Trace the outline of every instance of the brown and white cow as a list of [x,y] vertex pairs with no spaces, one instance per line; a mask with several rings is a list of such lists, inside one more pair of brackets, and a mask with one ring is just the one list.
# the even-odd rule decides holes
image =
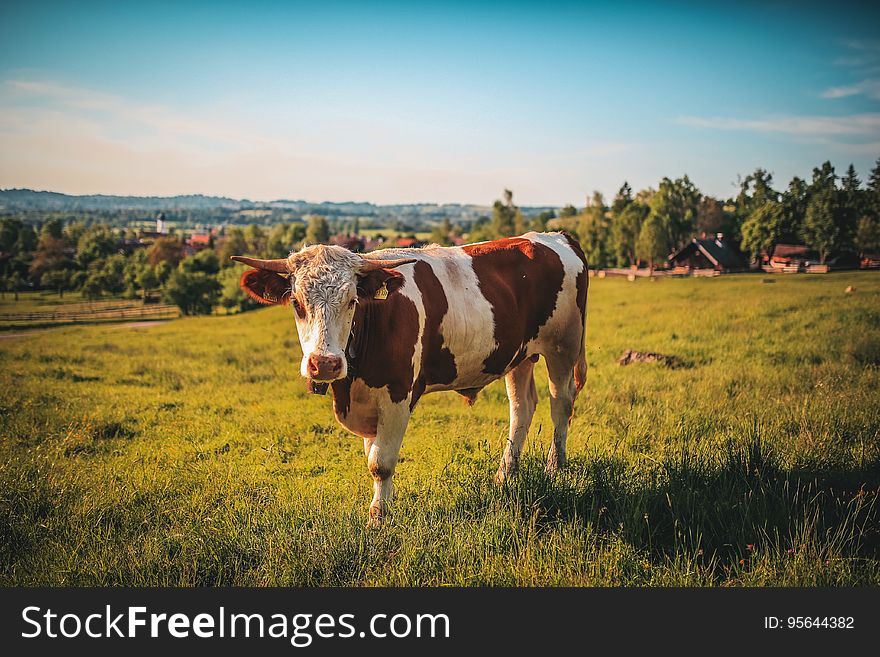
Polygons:
[[260,260],[233,255],[233,259],[254,267],[243,274],[240,286],[259,303],[292,304],[303,353],[301,374],[313,382],[331,382],[334,410],[339,423],[362,438],[374,484],[369,523],[380,524],[392,494],[392,480],[402,440],[413,409],[423,394],[438,391],[457,391],[472,404],[481,388],[504,376],[510,405],[510,433],[495,479],[500,482],[515,473],[538,400],[532,370],[540,354],[547,362],[554,432],[546,469],[552,472],[565,464],[566,437],[575,399],[583,385],[586,369],[584,350],[588,278],[586,259],[578,242],[563,233],[530,233],[522,236],[455,247],[430,246],[422,249],[393,249],[359,256],[337,246],[312,245],[279,260]]

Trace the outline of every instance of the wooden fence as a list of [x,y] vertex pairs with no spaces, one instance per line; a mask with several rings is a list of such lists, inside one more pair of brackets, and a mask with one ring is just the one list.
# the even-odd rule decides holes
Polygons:
[[178,307],[171,305],[152,305],[150,306],[135,306],[89,310],[66,311],[62,308],[51,311],[40,311],[17,313],[0,313],[0,323],[43,323],[66,322],[92,322],[96,321],[168,319],[178,317],[180,313]]

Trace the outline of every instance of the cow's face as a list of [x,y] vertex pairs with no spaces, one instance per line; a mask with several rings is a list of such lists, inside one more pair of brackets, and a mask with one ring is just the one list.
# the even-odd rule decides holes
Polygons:
[[303,356],[299,369],[302,376],[317,381],[331,381],[344,378],[348,375],[348,364],[345,351],[351,332],[359,295],[371,294],[389,279],[401,277],[393,268],[414,260],[384,260],[366,259],[338,246],[314,245],[293,253],[285,260],[258,260],[236,256],[232,258],[257,268],[244,273],[240,285],[251,297],[262,303],[292,305]]

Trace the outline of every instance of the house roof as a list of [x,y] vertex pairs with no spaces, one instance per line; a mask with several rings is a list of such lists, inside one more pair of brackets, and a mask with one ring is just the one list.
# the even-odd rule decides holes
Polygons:
[[695,250],[700,252],[715,265],[727,269],[745,268],[747,264],[736,250],[731,247],[729,243],[716,239],[706,239],[694,238],[691,243],[669,256],[669,261],[675,261]]

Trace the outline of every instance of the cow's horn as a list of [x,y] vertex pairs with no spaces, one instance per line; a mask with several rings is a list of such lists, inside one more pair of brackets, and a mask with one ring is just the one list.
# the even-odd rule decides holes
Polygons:
[[265,270],[287,274],[289,271],[287,263],[287,259],[268,259],[270,260],[259,259],[242,256],[233,255],[230,259],[237,261],[255,268]]
[[389,269],[398,267],[403,265],[417,262],[417,259],[410,258],[390,259],[370,259],[364,258],[360,269],[360,273],[368,273],[380,269]]

